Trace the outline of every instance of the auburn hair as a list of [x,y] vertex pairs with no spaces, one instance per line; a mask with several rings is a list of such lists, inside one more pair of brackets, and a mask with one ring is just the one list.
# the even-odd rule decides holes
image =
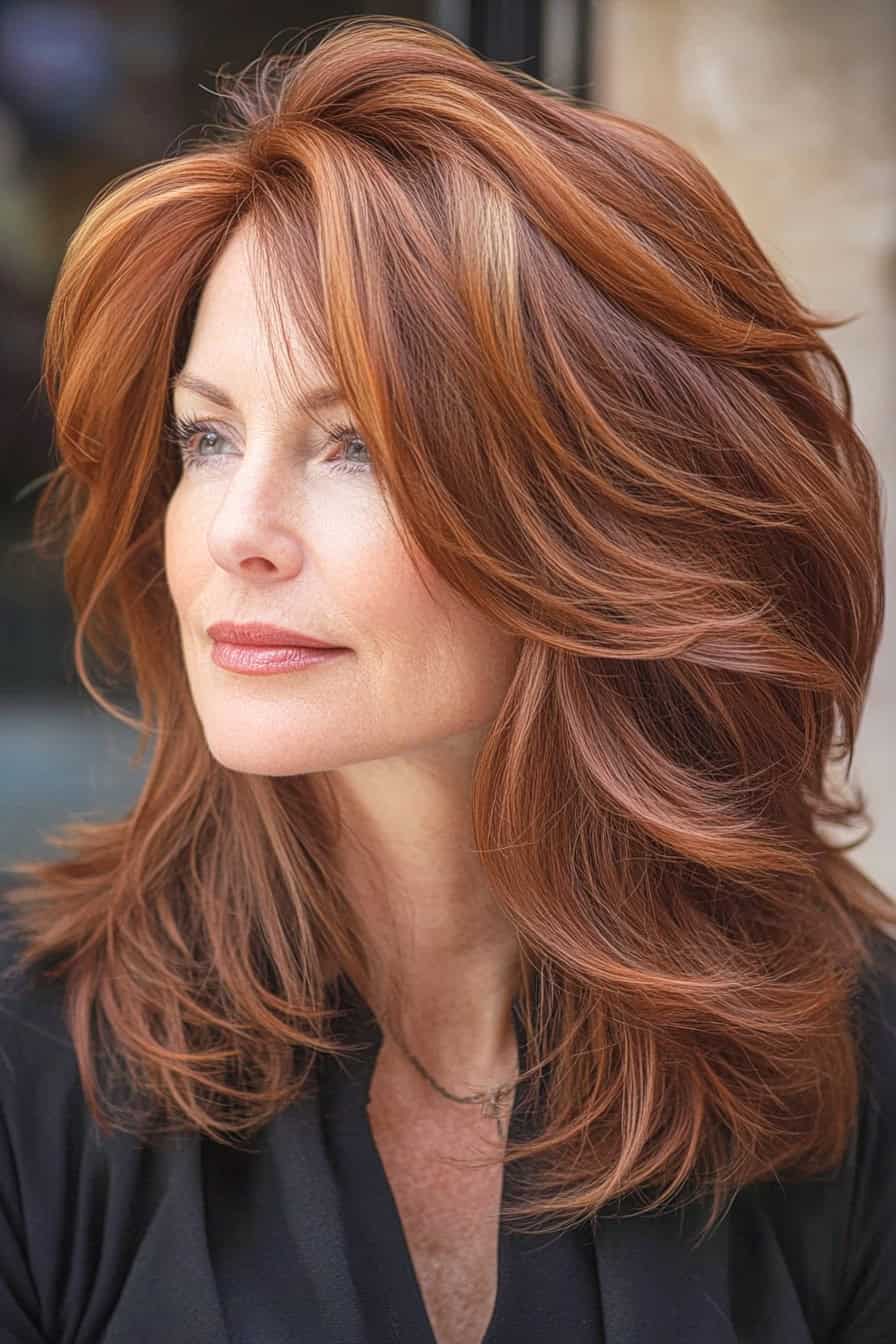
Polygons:
[[[708,1229],[743,1184],[828,1170],[843,1160],[862,1089],[852,1000],[876,929],[896,924],[896,905],[845,853],[865,838],[835,838],[835,826],[870,825],[861,789],[832,780],[832,764],[849,767],[883,620],[882,504],[878,470],[855,428],[846,372],[820,331],[846,322],[809,311],[778,276],[726,193],[700,160],[657,130],[566,95],[418,20],[354,17],[331,27],[315,45],[264,53],[235,74],[217,73],[222,116],[164,158],[123,174],[98,192],[69,240],[47,318],[42,375],[53,414],[58,461],[37,502],[34,537],[43,548],[61,541],[78,676],[100,707],[137,729],[152,755],[138,800],[116,821],[70,820],[49,838],[63,856],[13,865],[27,879],[4,898],[24,945],[16,965],[60,978],[86,1100],[100,1127],[191,1131],[237,1145],[311,1087],[318,1052],[340,1053],[325,967],[346,971],[372,1000],[379,976],[348,902],[335,856],[338,810],[303,777],[243,776],[212,759],[191,699],[163,563],[162,520],[181,468],[165,445],[172,377],[184,357],[203,281],[235,226],[250,224],[264,265],[272,343],[291,321],[347,396],[397,527],[449,585],[522,642],[516,672],[476,763],[471,818],[485,876],[519,939],[532,1078],[544,1078],[537,1132],[492,1160],[532,1162],[516,1221],[569,1226],[630,1194],[645,1210],[711,1195]],[[141,714],[132,719],[97,684],[128,676]],[[128,1082],[128,1105],[114,1099],[114,1078]]]

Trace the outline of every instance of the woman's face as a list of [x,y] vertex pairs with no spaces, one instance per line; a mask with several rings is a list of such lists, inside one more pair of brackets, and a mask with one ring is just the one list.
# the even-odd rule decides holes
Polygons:
[[[276,776],[331,770],[354,763],[424,753],[428,766],[477,744],[499,707],[518,657],[519,641],[496,629],[420,562],[437,602],[426,592],[391,522],[364,444],[353,432],[327,442],[327,434],[352,420],[344,402],[321,405],[315,412],[319,425],[285,403],[277,390],[257,309],[246,236],[242,229],[232,235],[205,284],[183,372],[225,394],[230,406],[184,383],[173,397],[176,417],[202,422],[186,443],[196,456],[186,463],[165,514],[164,541],[167,582],[177,613],[188,681],[211,753],[222,765],[239,772]],[[260,676],[216,662],[209,626],[216,622],[268,623],[316,637],[345,650],[325,661]],[[323,385],[296,335],[288,353],[306,388]]]

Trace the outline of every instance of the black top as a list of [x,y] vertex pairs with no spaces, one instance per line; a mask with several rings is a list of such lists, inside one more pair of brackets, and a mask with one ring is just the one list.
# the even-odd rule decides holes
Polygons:
[[[408,1340],[428,1341],[425,1317],[381,1171],[370,1170],[369,1133],[347,1147],[321,1114],[322,1097],[308,1095],[278,1114],[249,1148],[234,1149],[191,1135],[171,1136],[147,1145],[120,1131],[101,1136],[88,1115],[63,1011],[63,986],[32,975],[0,989],[0,1344],[367,1344],[376,1338],[378,1308],[353,1238],[375,1225],[390,1241],[388,1294]],[[601,1214],[591,1223],[605,1344],[894,1344],[896,1322],[896,947],[879,935],[874,972],[863,980],[858,1006],[862,1041],[862,1102],[847,1155],[837,1170],[822,1177],[756,1183],[740,1191],[711,1235],[700,1241],[706,1210],[699,1205],[638,1217],[637,1202]],[[550,1292],[549,1309],[574,1292],[589,1310],[584,1244],[573,1239],[560,1248],[542,1247],[531,1256],[531,1286],[519,1272],[518,1246],[505,1239],[493,1333],[509,1331],[510,1289],[529,1294],[525,1311]],[[378,1201],[376,1219],[343,1215],[360,1189]],[[575,1338],[557,1324],[539,1329],[544,1341]],[[11,949],[0,937],[0,969],[9,962]],[[345,1096],[335,1109],[346,1120]]]
[[[343,1060],[326,1057],[319,1064],[323,1127],[327,1151],[339,1190],[351,1269],[359,1295],[370,1344],[436,1344],[394,1197],[372,1134],[367,1112],[372,1075],[382,1040],[381,1028],[357,988],[344,978],[341,1003],[345,1010],[340,1037],[364,1044],[364,1052]],[[481,1344],[542,1344],[546,1341],[562,1341],[566,1344],[599,1344],[602,1338],[594,1240],[589,1223],[564,1233],[522,1234],[509,1230],[501,1223],[497,1246],[497,1288],[494,1309]],[[535,1088],[518,1085],[509,1124],[509,1137],[517,1141],[530,1132],[528,1100]],[[523,1025],[514,1004],[520,1071],[527,1067],[528,1057]],[[511,1190],[517,1167],[512,1165],[503,1171],[502,1208]]]

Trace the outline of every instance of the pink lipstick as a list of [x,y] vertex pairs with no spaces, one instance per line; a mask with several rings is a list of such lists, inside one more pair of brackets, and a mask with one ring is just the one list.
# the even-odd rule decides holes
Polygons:
[[216,665],[229,670],[249,675],[265,675],[300,670],[318,663],[326,662],[349,650],[344,647],[332,645],[300,632],[262,623],[242,624],[219,622],[208,627],[207,632],[213,640],[212,659]]

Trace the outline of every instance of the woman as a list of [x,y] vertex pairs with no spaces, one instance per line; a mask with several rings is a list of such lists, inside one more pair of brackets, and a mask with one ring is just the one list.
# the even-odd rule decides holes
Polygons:
[[99,704],[121,717],[89,675],[88,643],[111,672],[131,666],[153,755],[139,802],[118,822],[69,825],[66,857],[16,867],[30,878],[6,897],[0,1216],[2,1339],[72,1344],[369,1341],[846,1344],[894,1338],[895,908],[820,827],[865,819],[862,803],[834,793],[825,766],[852,750],[883,619],[880,482],[851,420],[848,383],[814,316],[794,300],[707,169],[664,136],[487,63],[429,24],[343,21],[309,52],[269,56],[220,86],[231,114],[219,132],[117,181],[95,201],[69,243],[48,319],[44,365],[61,460],[38,511],[39,537],[63,536],[79,674]]

